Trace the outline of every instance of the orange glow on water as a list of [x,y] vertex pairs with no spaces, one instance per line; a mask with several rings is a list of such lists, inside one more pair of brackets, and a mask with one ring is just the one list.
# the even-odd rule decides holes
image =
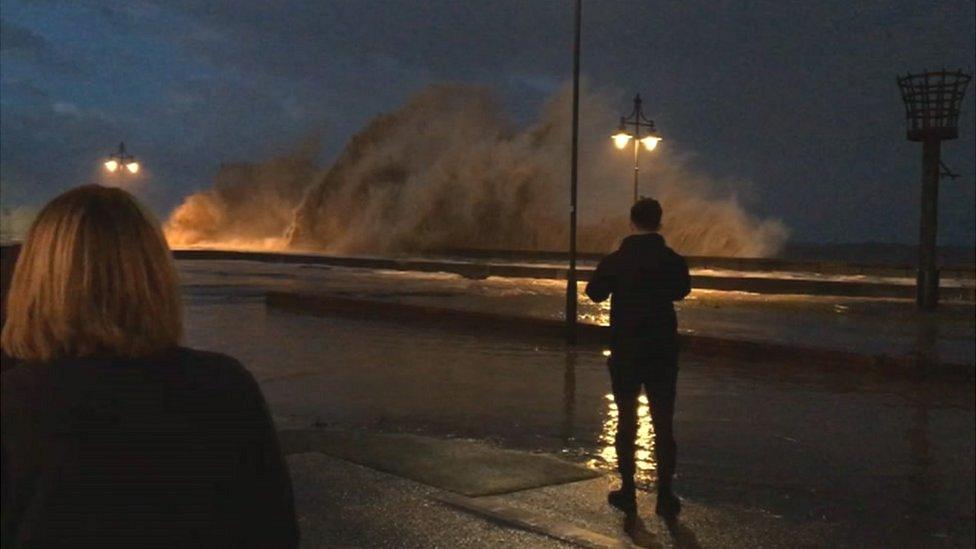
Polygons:
[[[642,394],[638,398],[638,429],[635,444],[636,481],[640,482],[649,483],[654,481],[656,476],[656,463],[654,455],[654,433],[651,421],[649,404],[646,396]],[[590,461],[589,465],[593,467],[616,468],[617,464],[617,457],[614,443],[618,421],[618,410],[613,395],[608,393],[604,397],[607,407],[599,440],[602,445],[597,458]]]

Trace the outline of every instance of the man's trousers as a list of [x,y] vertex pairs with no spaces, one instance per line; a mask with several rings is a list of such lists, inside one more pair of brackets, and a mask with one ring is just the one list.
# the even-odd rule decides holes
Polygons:
[[613,392],[618,414],[618,420],[615,444],[619,471],[625,485],[632,485],[635,472],[635,440],[638,428],[638,399],[642,386],[646,391],[654,433],[654,443],[659,487],[670,488],[676,465],[676,446],[673,430],[673,424],[678,366],[676,349],[624,358],[611,357],[609,362]]

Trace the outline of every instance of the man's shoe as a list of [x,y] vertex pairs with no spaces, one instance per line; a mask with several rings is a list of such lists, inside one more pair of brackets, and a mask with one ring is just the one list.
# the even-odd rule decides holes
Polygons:
[[661,490],[659,487],[656,508],[656,514],[665,517],[676,517],[681,511],[682,505],[680,499],[669,489]]
[[609,493],[607,499],[609,504],[618,509],[626,513],[631,514],[635,513],[637,508],[636,501],[636,494],[634,490],[618,489],[620,490],[614,490]]

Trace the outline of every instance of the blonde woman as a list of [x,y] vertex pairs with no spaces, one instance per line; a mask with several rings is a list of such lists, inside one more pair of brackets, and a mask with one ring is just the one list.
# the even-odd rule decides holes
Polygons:
[[182,328],[179,288],[171,255],[155,220],[126,191],[92,185],[76,188],[55,198],[39,213],[28,234],[17,261],[7,302],[7,318],[0,337],[4,358],[2,378],[3,547],[294,547],[298,537],[290,483],[263,394],[250,374],[232,357],[179,347]]

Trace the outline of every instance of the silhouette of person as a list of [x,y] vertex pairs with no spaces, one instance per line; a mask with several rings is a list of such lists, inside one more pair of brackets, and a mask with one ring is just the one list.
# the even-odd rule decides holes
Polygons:
[[680,512],[681,502],[674,494],[672,484],[676,463],[676,445],[673,432],[673,423],[678,365],[677,321],[672,301],[681,300],[690,293],[690,277],[685,260],[668,247],[660,233],[662,208],[655,199],[643,198],[631,207],[630,218],[636,233],[625,238],[617,250],[601,260],[585,291],[594,302],[602,302],[611,296],[611,353],[609,364],[613,392],[618,412],[618,422],[615,444],[622,487],[607,495],[610,504],[628,513],[636,512],[635,481],[635,446],[638,398],[642,387],[646,390],[654,429],[658,479],[657,514],[664,516],[675,516]]
[[154,217],[129,194],[121,189],[87,185],[64,192],[40,211],[21,249],[12,277],[6,322],[0,332],[2,453],[2,547],[180,547],[297,548],[299,535],[290,480],[269,409],[255,379],[237,360],[225,355],[181,347],[183,314],[177,275],[170,250]]

